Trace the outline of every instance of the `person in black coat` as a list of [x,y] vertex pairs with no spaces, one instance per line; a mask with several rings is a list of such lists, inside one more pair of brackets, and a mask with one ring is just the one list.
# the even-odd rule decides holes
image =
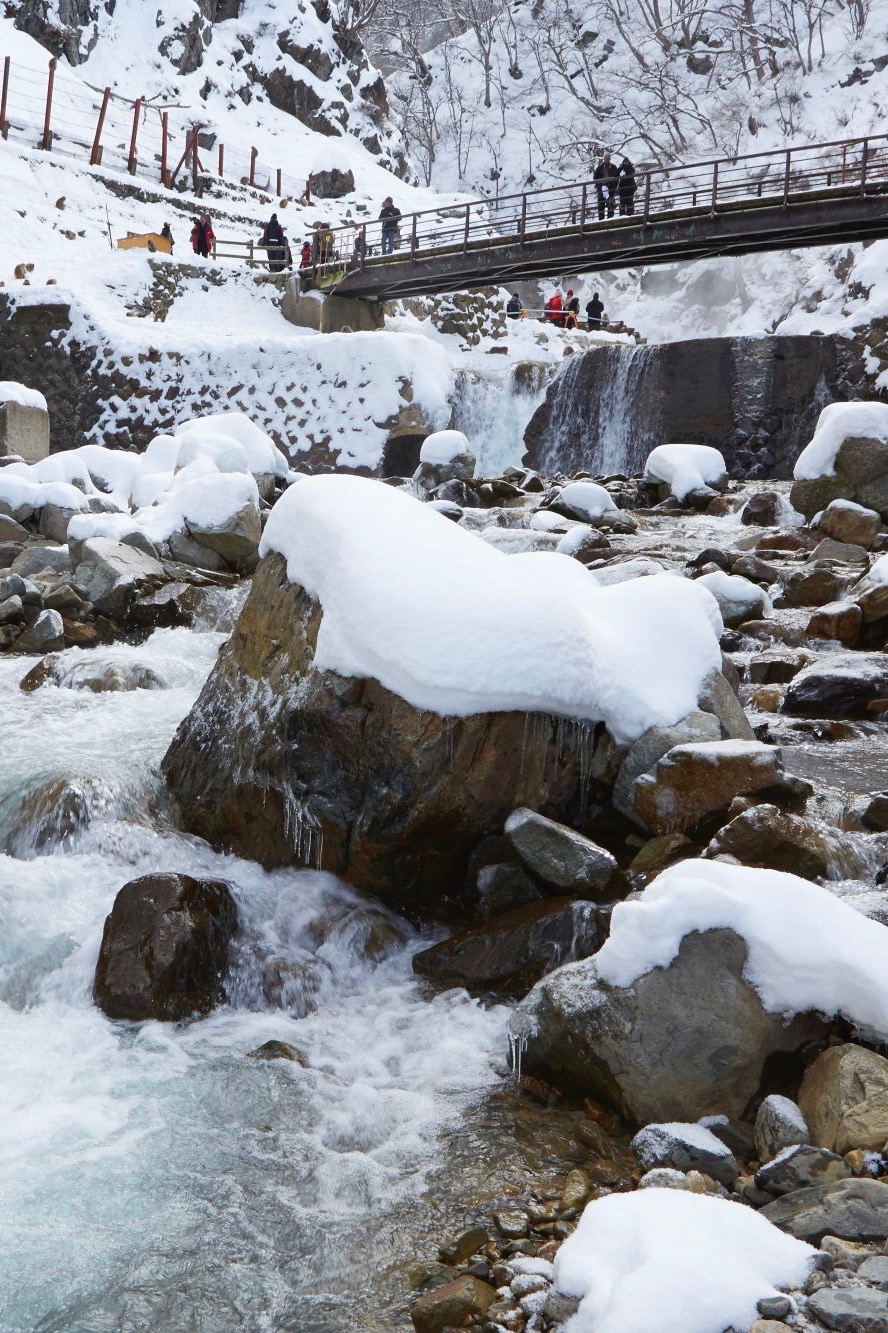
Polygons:
[[379,216],[382,226],[382,242],[381,249],[383,254],[390,254],[394,251],[399,225],[402,215],[400,210],[394,205],[391,197],[387,197],[384,201]]
[[506,307],[507,318],[516,319],[520,319],[523,313],[523,306],[520,298],[517,293],[513,293]]
[[620,215],[634,215],[634,198],[637,186],[634,166],[625,155],[619,169],[618,195],[619,199],[619,209]]
[[589,331],[601,328],[601,322],[604,311],[603,303],[601,301],[597,292],[595,292],[586,307],[588,326]]
[[612,161],[610,152],[604,152],[601,160],[596,167],[593,177],[596,187],[598,203],[598,220],[604,219],[606,213],[608,218],[613,217],[616,205],[616,192],[620,176],[619,168]]
[[270,272],[281,272],[286,266],[286,259],[287,245],[284,231],[275,212],[263,228],[262,243],[266,248],[269,268]]

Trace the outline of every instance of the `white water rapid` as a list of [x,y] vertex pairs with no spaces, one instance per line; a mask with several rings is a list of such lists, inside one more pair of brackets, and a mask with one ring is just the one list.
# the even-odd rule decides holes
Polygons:
[[[179,629],[156,631],[144,645],[96,649],[91,656],[151,666],[168,688],[97,694],[47,686],[27,695],[17,685],[35,659],[0,658],[0,1328],[5,1333],[131,1330],[141,1333],[290,1329],[322,1333],[403,1326],[374,1307],[374,1275],[412,1255],[405,1218],[441,1163],[444,1137],[495,1080],[507,1013],[454,991],[430,1000],[412,979],[411,956],[424,941],[381,908],[372,917],[393,949],[381,962],[366,961],[364,902],[330,876],[318,872],[266,871],[177,832],[157,775],[160,758],[212,665],[222,634]],[[105,916],[123,882],[158,869],[224,878],[232,885],[243,921],[228,1006],[191,1025],[110,1023],[91,1002],[92,978]],[[55,779],[76,784],[70,820],[48,821],[36,789]],[[306,1064],[246,1058],[269,1038],[291,1042]],[[269,991],[268,976],[289,981]]]

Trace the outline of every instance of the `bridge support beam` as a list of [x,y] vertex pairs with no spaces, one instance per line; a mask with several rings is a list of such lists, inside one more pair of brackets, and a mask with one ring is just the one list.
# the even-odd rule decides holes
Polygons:
[[317,291],[301,293],[299,278],[294,276],[288,281],[281,308],[284,318],[295,325],[316,330],[322,333],[333,333],[347,331],[360,332],[380,330],[385,324],[381,306],[377,301],[360,298],[327,294]]

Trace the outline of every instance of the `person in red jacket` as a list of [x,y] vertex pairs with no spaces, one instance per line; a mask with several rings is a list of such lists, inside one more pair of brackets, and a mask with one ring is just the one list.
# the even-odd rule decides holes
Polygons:
[[560,291],[556,291],[549,299],[546,303],[545,307],[546,313],[546,319],[557,325],[558,327],[562,327],[564,322],[564,313],[562,299]]
[[198,219],[195,219],[190,238],[193,251],[204,258],[208,258],[212,250],[215,239],[209,216],[205,215]]

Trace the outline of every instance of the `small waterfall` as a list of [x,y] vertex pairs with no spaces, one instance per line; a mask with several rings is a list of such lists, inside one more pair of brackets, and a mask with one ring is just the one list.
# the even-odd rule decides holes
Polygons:
[[524,433],[529,420],[544,398],[550,368],[541,363],[528,362],[518,364],[500,374],[481,374],[474,372],[461,372],[457,378],[453,404],[452,427],[466,433],[478,461],[478,476],[496,476],[511,466],[521,466],[524,452]]
[[573,357],[550,388],[545,402],[530,422],[525,437],[533,465],[545,474],[572,473],[583,470],[598,474],[640,471],[650,450],[662,440],[661,413],[661,348],[620,344],[595,350]]

